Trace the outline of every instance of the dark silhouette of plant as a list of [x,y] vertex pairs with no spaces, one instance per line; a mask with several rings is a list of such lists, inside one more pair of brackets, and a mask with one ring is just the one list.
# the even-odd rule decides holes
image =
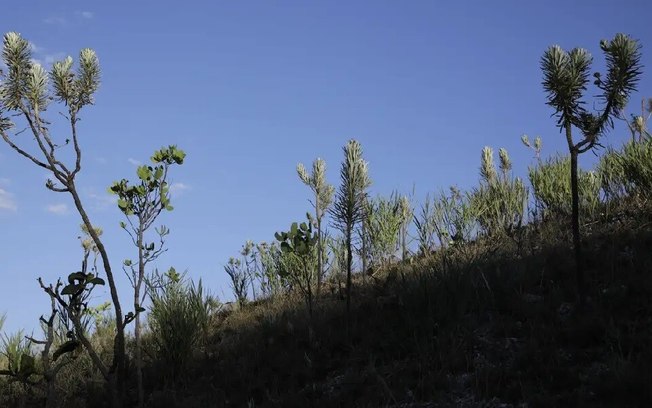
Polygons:
[[336,195],[334,204],[330,211],[334,227],[343,233],[347,252],[347,275],[346,294],[347,328],[350,334],[350,314],[351,280],[353,253],[354,233],[356,225],[363,221],[365,213],[365,204],[367,197],[367,189],[371,183],[368,174],[368,164],[362,157],[362,148],[359,142],[351,139],[344,148],[345,159],[341,166],[340,175],[341,183]]
[[241,308],[247,303],[247,293],[248,275],[242,266],[242,262],[240,259],[231,257],[228,262],[228,264],[224,266],[224,269],[231,281],[231,286],[238,305]]
[[[595,79],[594,83],[600,91],[598,98],[603,108],[596,113],[591,113],[584,107],[585,103],[582,99],[587,88],[592,58],[586,49],[577,48],[567,51],[556,45],[546,50],[541,60],[541,67],[544,76],[543,87],[547,94],[547,104],[553,108],[558,119],[557,125],[565,134],[571,158],[572,221],[573,243],[575,254],[578,296],[580,303],[584,302],[584,275],[579,220],[578,156],[594,148],[599,142],[600,137],[613,125],[613,118],[618,117],[626,105],[628,97],[635,89],[641,73],[640,55],[640,47],[637,41],[624,34],[618,34],[611,40],[601,40],[600,46],[606,57],[607,74],[603,77],[598,71],[594,75]],[[578,128],[582,136],[578,143],[573,140],[572,127]]]

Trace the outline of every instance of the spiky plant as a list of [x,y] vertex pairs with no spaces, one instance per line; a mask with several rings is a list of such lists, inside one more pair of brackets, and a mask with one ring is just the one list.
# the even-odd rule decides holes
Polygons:
[[324,273],[324,254],[325,250],[324,239],[325,234],[322,227],[323,218],[332,202],[333,201],[334,187],[326,182],[326,164],[323,159],[318,158],[313,162],[312,173],[308,172],[302,163],[298,164],[296,169],[300,180],[312,190],[314,197],[311,203],[315,211],[315,216],[314,220],[315,224],[317,240],[316,246],[317,254],[317,286],[316,291],[317,297],[319,297]]
[[163,365],[165,380],[171,384],[176,384],[183,380],[194,351],[205,341],[211,314],[217,302],[211,295],[204,290],[201,280],[196,284],[191,280],[185,278],[185,274],[179,274],[172,268],[162,276],[158,275],[152,280],[159,283],[150,287],[152,306],[148,316],[150,329],[153,335],[155,351]]
[[436,225],[434,221],[433,210],[431,203],[431,198],[429,194],[420,208],[419,214],[415,215],[414,219],[419,247],[419,254],[426,256],[433,251],[435,244]]
[[350,331],[351,274],[352,270],[353,256],[354,233],[356,225],[363,221],[365,210],[364,206],[367,198],[367,190],[371,183],[368,173],[368,165],[362,156],[362,148],[359,142],[352,139],[343,148],[345,158],[342,164],[340,172],[341,183],[335,197],[334,205],[330,210],[333,226],[343,233],[347,254],[347,274],[346,295],[347,327]]
[[652,140],[644,140],[640,142],[632,141],[627,143],[619,150],[611,149],[601,158],[597,168],[605,195],[615,204],[622,198],[627,196],[641,205],[652,198]]
[[[553,108],[558,119],[557,125],[565,134],[571,161],[570,171],[572,200],[572,220],[573,244],[575,253],[578,296],[581,304],[584,299],[584,275],[579,220],[578,156],[594,148],[599,142],[600,138],[613,124],[613,118],[618,116],[626,105],[628,97],[634,90],[641,74],[640,53],[640,46],[637,41],[624,34],[618,34],[611,40],[602,40],[599,45],[606,57],[607,74],[603,77],[598,71],[594,75],[595,79],[594,83],[599,91],[598,102],[602,105],[602,109],[595,113],[589,112],[585,107],[585,103],[582,99],[587,88],[592,58],[587,50],[578,48],[567,51],[556,45],[546,50],[541,60],[541,68],[543,72],[543,87],[547,95],[547,104]],[[574,141],[572,131],[575,126],[582,135],[579,141]]]
[[480,172],[481,178],[480,187],[475,189],[472,194],[471,203],[475,210],[481,231],[486,235],[493,235],[506,234],[511,236],[515,230],[521,226],[524,218],[528,192],[520,177],[513,178],[511,174],[512,163],[507,151],[503,148],[499,149],[499,173],[494,165],[494,150],[487,146],[482,151]]
[[372,268],[387,265],[395,255],[399,242],[401,226],[403,222],[403,210],[401,204],[401,197],[394,193],[388,198],[380,196],[366,201],[366,216],[363,222],[365,226],[362,230],[366,236],[367,245],[368,247],[367,252],[369,256]]
[[[572,200],[571,183],[567,176],[570,168],[570,158],[566,156],[554,156],[543,161],[536,165],[529,167],[528,174],[534,197],[534,203],[542,219],[559,218],[565,218],[572,215]],[[600,202],[599,192],[600,188],[600,180],[595,172],[578,169],[579,207],[583,216],[589,219],[593,219]]]
[[231,257],[228,262],[229,263],[223,267],[230,279],[232,289],[239,307],[243,307],[247,301],[247,294],[248,276],[245,269],[243,269],[242,261],[240,259]]

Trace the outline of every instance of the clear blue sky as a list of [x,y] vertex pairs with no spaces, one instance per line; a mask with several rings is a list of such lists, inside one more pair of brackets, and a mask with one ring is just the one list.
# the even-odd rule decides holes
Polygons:
[[[187,152],[187,163],[173,171],[175,212],[164,214],[159,220],[170,227],[169,251],[156,262],[161,270],[173,265],[204,281],[221,299],[231,296],[222,266],[246,240],[273,240],[273,233],[302,218],[309,207],[309,192],[294,173],[297,162],[311,163],[318,156],[328,161],[330,182],[337,183],[342,145],[350,138],[361,140],[374,182],[371,193],[410,192],[415,185],[417,206],[425,194],[455,184],[467,188],[476,182],[482,146],[506,147],[514,158],[516,174],[524,175],[532,156],[518,141],[523,133],[543,136],[546,155],[565,148],[541,89],[540,56],[549,45],[588,47],[596,59],[595,69],[603,63],[598,41],[623,31],[642,41],[646,71],[631,105],[635,108],[643,95],[652,97],[652,4],[648,1],[291,1],[166,1],[108,2],[32,0],[12,3],[0,13],[1,32],[18,31],[35,45],[35,57],[47,65],[69,54],[75,58],[82,47],[94,47],[100,58],[103,82],[94,106],[83,110],[80,128],[84,160],[78,182],[94,223],[104,228],[108,250],[117,271],[122,259],[136,255],[118,224],[122,217],[105,190],[112,181],[135,176],[134,160],[145,162],[156,147],[175,143]],[[78,269],[81,254],[77,240],[79,220],[69,196],[44,189],[45,173],[0,143],[0,312],[8,312],[7,330],[36,326],[38,316],[47,310],[47,299],[35,283],[38,275],[52,281]],[[606,139],[617,146],[627,137],[622,125]],[[122,289],[129,288],[126,278],[118,271]],[[50,109],[50,119],[59,121],[56,109]],[[591,155],[583,156],[583,164],[591,164]],[[125,306],[130,298],[123,289]]]

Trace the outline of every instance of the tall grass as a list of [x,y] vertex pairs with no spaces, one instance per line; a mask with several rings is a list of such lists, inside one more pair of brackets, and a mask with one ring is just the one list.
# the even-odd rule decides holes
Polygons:
[[205,293],[201,280],[196,285],[193,281],[188,281],[182,276],[168,273],[164,277],[160,286],[150,285],[152,303],[149,315],[149,325],[153,342],[153,350],[157,360],[161,362],[165,380],[169,382],[182,381],[182,375],[192,360],[193,351],[204,343],[209,326],[211,314],[215,307],[217,301],[210,295]]

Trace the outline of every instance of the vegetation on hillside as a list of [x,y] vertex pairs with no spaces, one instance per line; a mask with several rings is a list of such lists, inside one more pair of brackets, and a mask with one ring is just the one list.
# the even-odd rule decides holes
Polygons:
[[[235,302],[221,303],[198,283],[171,269],[163,273],[145,269],[165,248],[166,227],[159,226],[153,239],[146,235],[163,210],[172,210],[167,182],[168,168],[184,163],[185,153],[172,145],[154,152],[151,165],[138,167],[136,184],[123,179],[109,187],[125,220],[120,223],[136,248],[138,260],[121,263],[132,285],[133,310],[124,314],[100,228],[91,223],[76,188],[75,177],[82,168],[82,149],[76,126],[81,108],[90,104],[99,84],[99,61],[92,50],[82,50],[76,72],[71,58],[55,63],[50,73],[31,60],[28,42],[13,32],[4,36],[3,57],[7,70],[0,85],[0,135],[12,150],[53,174],[46,188],[70,195],[82,220],[81,269],[54,283],[38,281],[51,306],[40,319],[41,335],[11,334],[0,335],[0,406],[84,407],[89,406],[189,407],[474,406],[652,406],[651,375],[652,257],[652,140],[646,126],[652,102],[643,101],[644,112],[627,122],[633,138],[623,146],[606,148],[594,170],[579,170],[577,155],[594,148],[614,118],[620,118],[640,73],[639,43],[622,34],[600,44],[607,58],[607,75],[594,77],[605,107],[596,114],[586,111],[581,99],[587,83],[591,58],[585,50],[564,51],[552,46],[541,59],[545,89],[568,140],[569,156],[542,157],[543,141],[524,136],[521,141],[537,155],[526,180],[515,176],[508,151],[488,146],[481,150],[478,184],[465,192],[454,186],[427,198],[417,209],[405,195],[370,196],[371,174],[358,140],[345,144],[338,188],[326,183],[326,163],[315,159],[311,173],[298,164],[299,180],[310,188],[312,211],[284,231],[270,232],[270,242],[246,242],[224,268],[231,282]],[[64,144],[50,134],[45,114],[49,103],[62,103],[68,110],[69,137]],[[32,149],[15,144],[15,118],[23,120],[34,136]],[[111,302],[92,305],[94,287],[109,283]],[[72,149],[73,164],[63,164],[58,155],[60,146]],[[582,140],[574,144],[571,129],[581,132]]]

